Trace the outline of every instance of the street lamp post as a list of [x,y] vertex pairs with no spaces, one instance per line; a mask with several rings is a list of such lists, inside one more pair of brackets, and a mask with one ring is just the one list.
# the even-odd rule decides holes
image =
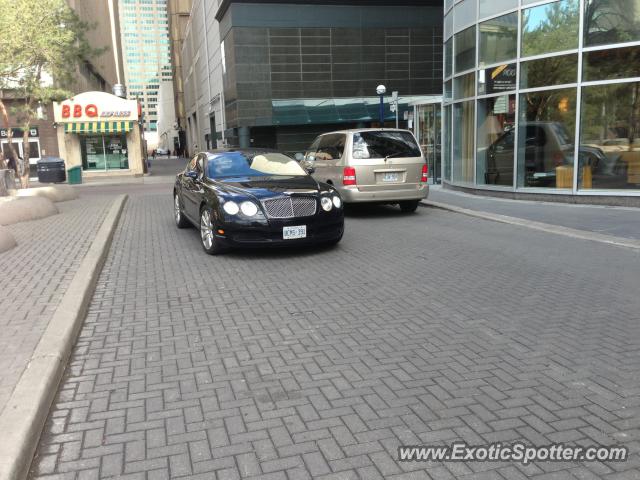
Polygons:
[[386,92],[386,87],[383,85],[379,85],[376,90],[377,93],[380,97],[380,104],[379,117],[381,125],[381,128],[384,128],[384,96]]

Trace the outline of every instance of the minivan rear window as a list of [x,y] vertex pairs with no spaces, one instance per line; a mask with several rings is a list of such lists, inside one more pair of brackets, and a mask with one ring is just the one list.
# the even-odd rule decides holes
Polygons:
[[370,131],[353,134],[353,152],[352,154],[354,159],[368,159],[394,157],[421,157],[421,152],[412,134],[408,132],[390,131]]

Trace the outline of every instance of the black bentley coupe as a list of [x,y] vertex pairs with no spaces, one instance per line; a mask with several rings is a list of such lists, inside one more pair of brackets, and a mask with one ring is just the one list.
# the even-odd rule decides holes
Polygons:
[[330,185],[316,182],[294,159],[279,152],[239,149],[199,153],[189,162],[184,171],[177,175],[174,190],[174,216],[178,228],[184,228],[192,224],[200,227],[202,245],[207,254],[218,254],[231,247],[281,246],[307,244],[336,244],[341,240],[344,228],[344,216],[342,200],[338,192]]

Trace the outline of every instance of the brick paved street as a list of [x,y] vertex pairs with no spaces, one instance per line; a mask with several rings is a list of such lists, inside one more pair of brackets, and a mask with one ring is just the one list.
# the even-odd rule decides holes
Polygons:
[[[233,479],[420,479],[477,478],[604,479],[640,478],[640,254],[635,251],[543,233],[426,208],[407,216],[392,208],[361,209],[349,214],[345,239],[335,251],[241,252],[213,258],[202,253],[197,232],[173,227],[170,195],[134,196],[126,206],[88,316],[45,429],[32,472],[32,478]],[[627,463],[539,463],[525,467],[515,463],[397,463],[397,445],[449,443],[459,438],[473,444],[520,440],[541,446],[552,442],[626,444],[634,453]]]
[[101,196],[92,197],[56,204],[61,214],[40,220],[15,224],[8,227],[18,242],[18,247],[0,255],[0,328],[2,332],[0,336],[0,412],[2,411],[58,305],[94,238],[112,202],[112,198]]

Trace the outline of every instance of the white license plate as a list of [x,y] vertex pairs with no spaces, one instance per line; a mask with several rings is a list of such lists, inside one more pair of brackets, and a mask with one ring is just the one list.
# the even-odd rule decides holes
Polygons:
[[383,181],[386,182],[398,182],[399,180],[399,174],[397,173],[384,173],[383,176]]
[[283,227],[283,240],[291,240],[305,238],[307,237],[307,229],[306,225],[302,225],[304,226],[299,226]]

